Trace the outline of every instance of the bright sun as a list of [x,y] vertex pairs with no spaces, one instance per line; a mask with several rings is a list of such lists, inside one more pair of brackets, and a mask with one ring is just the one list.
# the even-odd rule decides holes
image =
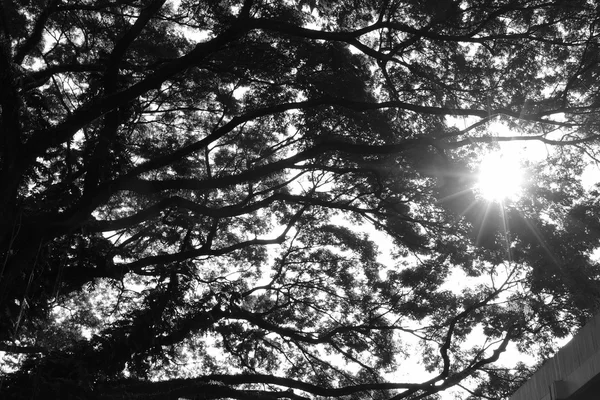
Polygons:
[[509,153],[502,153],[491,153],[485,156],[479,167],[477,190],[484,198],[490,201],[502,201],[506,199],[512,199],[518,196],[520,192],[523,179],[523,174],[519,159]]

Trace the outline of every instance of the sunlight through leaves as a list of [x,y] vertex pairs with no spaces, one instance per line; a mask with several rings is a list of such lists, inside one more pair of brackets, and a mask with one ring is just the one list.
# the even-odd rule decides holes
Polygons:
[[479,194],[488,201],[493,201],[500,202],[506,200],[512,200],[519,197],[522,190],[523,178],[523,172],[521,164],[517,156],[510,153],[498,152],[489,154],[483,159],[479,167],[476,189]]

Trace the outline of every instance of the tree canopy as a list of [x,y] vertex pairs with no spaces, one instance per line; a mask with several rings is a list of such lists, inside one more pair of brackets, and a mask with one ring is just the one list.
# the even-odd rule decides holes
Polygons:
[[[536,367],[501,357],[509,347],[534,355],[539,363],[553,353],[556,339],[570,335],[600,308],[600,268],[594,255],[600,241],[600,193],[581,184],[581,174],[598,152],[600,89],[600,13],[590,1],[492,0],[232,0],[210,1],[186,0],[8,0],[0,3],[0,304],[1,392],[9,398],[136,399],[437,399],[445,389],[459,388],[464,399],[499,399],[508,397]],[[489,202],[474,191],[478,163],[485,154],[507,141],[545,143],[548,156],[526,164],[527,182],[519,199]],[[492,124],[503,123],[511,133],[498,135]]]

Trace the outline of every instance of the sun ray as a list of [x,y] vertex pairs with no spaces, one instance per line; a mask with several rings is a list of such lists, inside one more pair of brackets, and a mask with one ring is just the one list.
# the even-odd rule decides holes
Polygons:
[[[451,201],[455,199],[459,199],[472,193],[473,189],[471,187],[464,189],[451,194],[445,196],[439,199],[436,203],[443,203]],[[473,201],[462,211],[461,211],[459,215],[462,216],[466,215],[473,207],[477,205],[477,201]]]
[[506,250],[506,255],[509,263],[512,262],[511,242],[509,222],[506,213],[506,209],[503,203],[501,203],[500,208],[501,218],[502,224],[502,228],[504,232],[504,239]]
[[473,209],[478,205],[478,203],[475,199],[475,201],[471,202],[463,212],[462,211],[460,215],[461,217],[465,216]]
[[555,265],[560,266],[561,264],[550,248],[537,228],[528,218],[523,218],[526,224],[546,253],[550,258]]
[[481,224],[479,230],[477,234],[476,243],[481,243],[483,238],[482,234],[486,230],[484,229],[492,208],[492,204],[488,203],[485,207],[485,210],[482,216]]

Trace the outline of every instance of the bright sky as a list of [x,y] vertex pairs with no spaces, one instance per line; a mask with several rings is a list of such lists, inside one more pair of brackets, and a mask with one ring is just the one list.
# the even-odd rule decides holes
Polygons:
[[[498,142],[497,150],[484,156],[481,165],[477,168],[481,176],[474,190],[490,201],[502,203],[507,199],[517,199],[524,183],[522,166],[523,161],[540,162],[553,152],[552,148],[540,142],[526,141]],[[419,352],[414,350],[419,347],[418,339],[405,336],[403,344],[408,354],[414,354],[400,364],[401,368],[385,377],[391,381],[420,383],[437,375],[438,371],[431,373],[426,372],[421,362]],[[390,238],[383,233],[365,225],[361,227],[379,246],[380,254],[378,261],[388,268],[398,268],[398,261],[391,256],[392,247],[390,243]],[[474,287],[482,283],[489,283],[489,277],[470,278],[465,275],[461,269],[457,268],[452,274],[452,278],[441,288],[459,292],[466,287]],[[519,352],[514,344],[510,344],[495,366],[513,367],[517,360],[532,364],[537,361],[535,357]],[[511,132],[506,125],[499,122],[492,122],[487,129],[493,136],[518,136],[518,134]],[[469,394],[458,386],[440,393],[441,400],[453,400],[466,398]],[[486,338],[480,330],[475,329],[470,337],[474,345],[480,345],[484,343]],[[597,181],[600,174],[589,172],[588,182]],[[559,348],[565,344],[571,338],[566,338],[556,342]],[[349,222],[337,218],[333,222],[346,226]],[[461,129],[466,128],[458,124],[455,119],[456,125]],[[469,387],[468,380],[463,383]],[[500,281],[502,277],[498,276],[496,280]]]
[[521,160],[518,153],[504,150],[496,152],[486,155],[479,167],[478,174],[478,181],[476,189],[485,199],[493,201],[500,201],[517,197],[521,191],[523,179],[523,171],[521,167]]
[[[482,196],[490,201],[496,201],[501,202],[519,195],[523,179],[520,165],[523,160],[539,161],[546,157],[552,150],[540,142],[500,142],[498,151],[489,154],[485,156],[479,170],[480,177],[476,189]],[[428,373],[419,364],[418,353],[415,358],[409,358],[406,363],[410,367],[404,369],[394,376],[389,376],[390,381],[405,382],[420,382],[428,379],[438,373]],[[385,234],[374,230],[368,230],[369,236],[378,243],[381,253],[378,261],[389,267],[395,266],[396,261],[392,260],[390,240]],[[500,363],[509,367],[516,360],[534,362],[533,358],[518,352],[515,346],[511,345],[508,351],[501,356]],[[600,180],[600,169],[595,166],[591,166],[585,170],[582,179],[584,186],[589,187]],[[453,280],[449,283],[456,291],[473,283],[458,268]],[[513,136],[506,126],[499,122],[494,122],[489,125],[488,130],[493,136]],[[442,400],[449,400],[465,396],[465,392],[459,389],[452,389],[441,394]],[[189,31],[183,33],[190,39],[200,43],[208,38],[207,32]],[[464,129],[469,123],[462,119],[450,119],[449,124]],[[247,89],[239,88],[233,93],[236,98],[241,98]],[[419,346],[418,341],[404,343],[410,354],[412,346]],[[175,7],[179,6],[180,0],[170,0]],[[483,336],[473,338],[481,343]],[[309,28],[317,29],[319,25],[315,24]],[[568,338],[561,341],[561,345],[567,342]],[[48,40],[45,45],[50,46],[52,42]],[[333,221],[344,225],[342,221]],[[34,70],[40,67],[34,65]],[[212,340],[207,336],[205,340]]]
[[[517,199],[524,183],[524,170],[522,166],[525,161],[534,162],[540,162],[553,152],[553,147],[537,141],[510,141],[508,142],[499,142],[496,150],[486,154],[478,168],[478,183],[474,189],[487,200],[502,203],[507,199]],[[517,360],[531,364],[537,361],[533,356],[519,352],[514,344],[510,344],[497,363],[498,366],[512,367]],[[581,177],[584,188],[589,189],[600,181],[600,166],[590,162]],[[520,136],[512,131],[503,123],[496,121],[489,125],[487,131],[495,137]],[[467,396],[466,392],[457,387],[440,394],[442,400],[453,400]],[[460,129],[465,129],[472,122],[451,118],[448,124],[456,126]],[[452,284],[466,287],[460,273],[452,280]],[[571,336],[555,341],[557,348],[560,348],[571,340]],[[483,336],[477,338],[475,334],[473,340],[479,342]],[[555,134],[563,134],[558,130]]]

